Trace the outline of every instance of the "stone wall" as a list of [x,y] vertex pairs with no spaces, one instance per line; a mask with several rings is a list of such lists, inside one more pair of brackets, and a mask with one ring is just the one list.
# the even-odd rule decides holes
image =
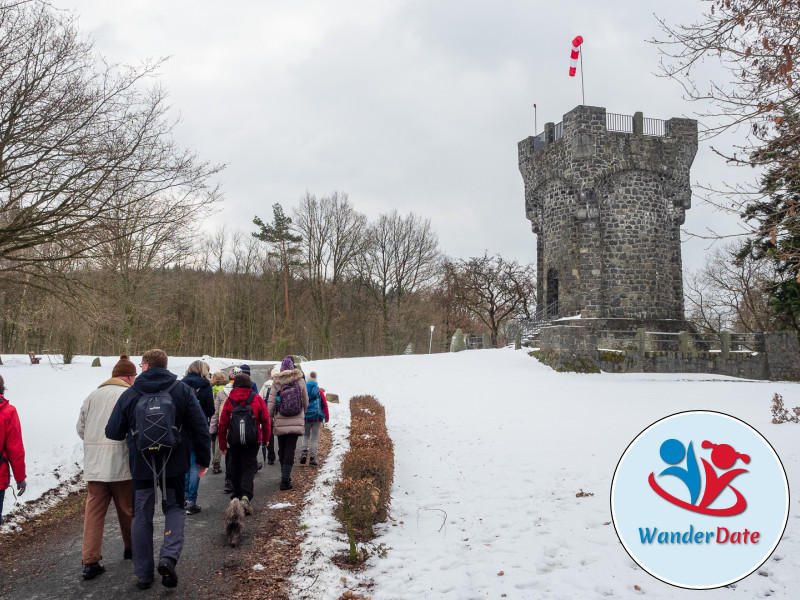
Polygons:
[[539,360],[559,371],[630,373],[694,373],[717,374],[750,379],[800,381],[800,346],[797,335],[790,332],[764,333],[764,350],[760,352],[738,351],[691,351],[682,346],[682,350],[672,351],[610,350],[598,349],[598,340],[603,338],[603,332],[577,326],[554,326],[542,329],[537,340],[539,348],[536,355]]
[[682,267],[680,249],[680,226],[691,203],[689,172],[697,147],[697,126],[694,120],[672,119],[666,122],[668,137],[643,136],[640,125],[633,134],[607,131],[605,108],[580,106],[563,116],[563,138],[554,139],[552,123],[545,126],[544,144],[529,138],[519,143],[519,166],[525,185],[526,214],[537,237],[538,306],[549,305],[548,285],[557,279],[547,274],[557,274],[559,317],[581,313],[584,317],[683,320]]

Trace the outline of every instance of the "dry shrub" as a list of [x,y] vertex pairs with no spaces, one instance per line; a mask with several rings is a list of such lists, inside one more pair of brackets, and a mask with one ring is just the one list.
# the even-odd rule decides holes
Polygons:
[[792,409],[794,415],[790,415],[788,411],[784,406],[782,396],[776,392],[773,397],[771,411],[773,416],[772,423],[776,424],[780,424],[788,422],[796,423],[800,422],[800,407],[796,407]]
[[385,520],[387,516],[394,470],[394,449],[386,428],[384,407],[372,396],[357,396],[350,400],[351,420],[350,449],[345,455],[342,465],[342,477],[335,487],[337,502],[337,516],[347,528],[351,543],[351,559],[355,561],[355,537],[368,538],[373,536],[372,526]]

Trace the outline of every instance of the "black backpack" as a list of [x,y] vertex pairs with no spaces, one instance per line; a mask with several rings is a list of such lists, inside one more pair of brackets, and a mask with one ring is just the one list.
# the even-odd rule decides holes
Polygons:
[[232,400],[233,408],[230,423],[229,444],[233,446],[240,446],[253,445],[258,443],[258,426],[252,408],[252,402],[254,398],[255,392],[251,391],[244,404],[235,404]]
[[134,410],[134,424],[133,437],[136,449],[145,455],[153,456],[171,452],[180,444],[180,433],[176,425],[176,410],[170,392],[179,383],[177,380],[168,387],[161,391],[150,393],[144,393],[138,400]]

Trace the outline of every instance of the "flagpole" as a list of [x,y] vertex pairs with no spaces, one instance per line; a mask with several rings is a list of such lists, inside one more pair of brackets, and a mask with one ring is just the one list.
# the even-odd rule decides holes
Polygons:
[[534,110],[535,122],[535,126],[534,135],[538,135],[537,113],[537,106],[535,103],[533,104]]
[[583,47],[581,47],[580,54],[581,69],[582,95],[582,104],[585,105],[585,97],[584,84],[583,61],[583,55],[585,51]]

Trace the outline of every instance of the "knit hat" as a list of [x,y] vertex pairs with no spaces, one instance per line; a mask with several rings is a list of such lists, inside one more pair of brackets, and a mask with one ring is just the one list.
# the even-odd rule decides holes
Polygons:
[[137,377],[137,371],[134,363],[130,361],[128,355],[122,353],[119,360],[114,367],[112,371],[112,377]]
[[294,363],[291,357],[287,356],[282,360],[281,365],[281,371],[293,370],[295,367]]
[[249,375],[251,375],[251,370],[250,366],[246,364],[242,364],[240,367],[241,371],[246,374]]
[[309,375],[309,381],[317,382],[317,375],[316,371],[311,371]]
[[238,375],[242,374],[243,372],[241,368],[239,367],[233,367],[229,372],[229,378],[232,380]]

